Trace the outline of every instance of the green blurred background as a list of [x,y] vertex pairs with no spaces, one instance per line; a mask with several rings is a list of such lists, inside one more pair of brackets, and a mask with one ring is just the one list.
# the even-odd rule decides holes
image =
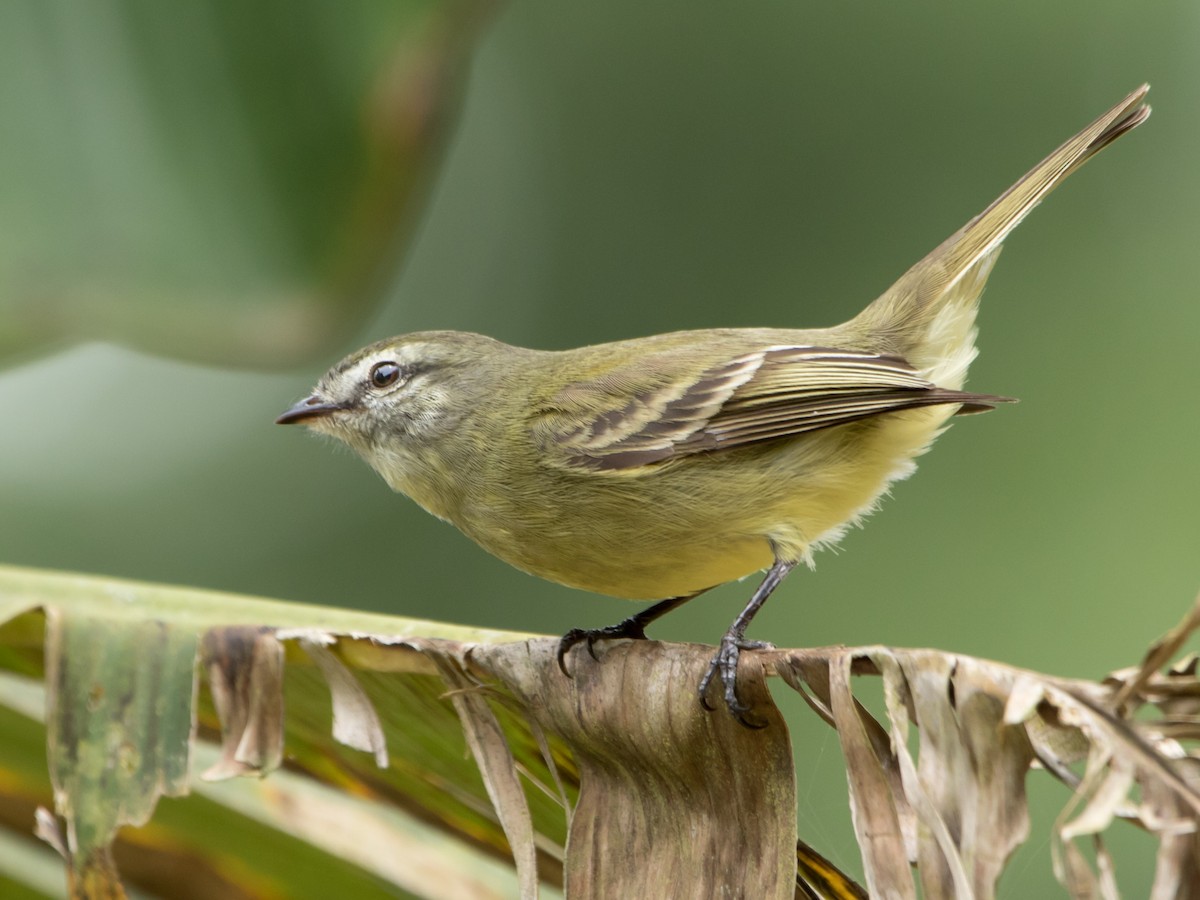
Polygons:
[[[480,331],[514,343],[551,349],[676,329],[722,325],[818,326],[847,319],[1056,145],[1146,80],[1155,116],[1067,183],[1011,237],[984,299],[972,388],[1018,397],[1022,404],[958,423],[867,525],[780,588],[751,631],[782,646],[878,643],[931,646],[1087,678],[1136,661],[1147,643],[1181,616],[1200,582],[1197,246],[1200,241],[1200,7],[1191,2],[824,4],[786,0],[734,4],[516,1],[499,8],[462,3],[10,3],[0,15],[0,281],[0,561],[187,584],[549,634],[617,621],[633,607],[539,581],[509,568],[389,490],[362,462],[271,420],[345,352],[389,334],[435,327]],[[795,715],[803,833],[840,864],[857,867],[834,738],[788,698]],[[654,627],[656,638],[713,642],[751,590],[748,582],[715,591]],[[1050,880],[1039,836],[1005,884],[1028,892]],[[1121,877],[1144,886],[1152,849],[1134,838]],[[1050,789],[1039,801],[1041,834],[1064,795]]]

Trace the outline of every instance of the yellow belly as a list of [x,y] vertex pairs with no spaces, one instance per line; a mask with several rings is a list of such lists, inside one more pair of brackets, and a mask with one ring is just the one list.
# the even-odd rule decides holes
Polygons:
[[791,439],[724,452],[701,454],[624,477],[590,473],[563,477],[551,498],[539,496],[536,504],[502,491],[455,524],[489,551],[525,571],[573,587],[617,597],[652,600],[694,593],[766,569],[776,558],[810,563],[813,550],[837,542],[844,530],[872,510],[891,482],[912,472],[912,459],[925,449],[954,408],[940,407],[896,413]]

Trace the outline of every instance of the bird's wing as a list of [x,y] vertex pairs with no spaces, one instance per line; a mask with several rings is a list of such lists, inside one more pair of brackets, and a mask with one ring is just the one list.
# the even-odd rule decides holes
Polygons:
[[1006,398],[944,389],[922,378],[900,357],[813,346],[771,346],[738,355],[693,375],[669,378],[646,373],[644,382],[624,391],[616,390],[614,382],[629,385],[634,373],[614,373],[595,380],[572,383],[548,404],[535,428],[539,442],[551,460],[567,467],[602,472],[624,472],[699,453],[714,452],[807,433],[898,410],[941,404],[962,404],[961,412],[978,412],[992,407]]

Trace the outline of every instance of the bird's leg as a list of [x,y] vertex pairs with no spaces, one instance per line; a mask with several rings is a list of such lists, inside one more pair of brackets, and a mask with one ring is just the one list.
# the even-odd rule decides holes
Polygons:
[[797,562],[776,560],[744,609],[734,621],[721,640],[720,645],[699,685],[699,698],[702,705],[710,711],[714,709],[707,701],[708,690],[715,676],[719,674],[724,688],[724,700],[730,712],[748,727],[757,728],[766,726],[748,718],[749,708],[738,699],[736,689],[738,661],[742,650],[763,649],[772,646],[764,642],[745,640],[745,632],[750,622],[774,590],[795,566]]
[[646,639],[645,627],[662,616],[703,592],[704,591],[660,601],[615,625],[597,629],[571,629],[560,640],[557,652],[557,661],[562,672],[570,678],[565,662],[566,654],[578,643],[585,642],[589,653],[593,659],[597,659],[594,649],[596,641],[626,638],[640,640]]

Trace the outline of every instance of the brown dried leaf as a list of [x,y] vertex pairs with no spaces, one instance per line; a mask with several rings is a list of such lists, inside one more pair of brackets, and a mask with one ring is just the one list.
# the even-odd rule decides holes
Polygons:
[[1124,683],[1111,702],[1115,709],[1123,711],[1127,703],[1151,681],[1155,674],[1172,660],[1189,636],[1200,627],[1200,595],[1198,595],[1188,612],[1179,623],[1150,646],[1145,655],[1141,664]]
[[388,768],[388,756],[386,741],[378,714],[358,682],[350,671],[324,644],[337,641],[330,635],[311,635],[300,639],[300,644],[322,673],[330,689],[333,709],[332,737],[344,745],[373,754],[378,768]]
[[203,644],[203,654],[213,700],[222,727],[222,755],[220,761],[202,774],[203,779],[216,780],[237,776],[264,775],[278,768],[283,755],[284,710],[282,689],[284,656],[282,646],[270,628],[237,626],[213,629],[206,634]]
[[[1059,837],[1065,841],[1071,841],[1082,835],[1095,835],[1108,828],[1119,809],[1125,802],[1134,781],[1133,773],[1117,762],[1108,754],[1098,751],[1089,762],[1088,771],[1074,800],[1086,800],[1083,810],[1072,818],[1060,822],[1057,829]],[[1070,805],[1064,812],[1064,816],[1071,810]]]
[[[952,799],[959,786],[953,773],[963,765],[953,757],[963,751],[953,736],[953,714],[948,705],[950,662],[944,658],[924,658],[918,665],[905,666],[888,651],[880,650],[871,655],[883,674],[888,712],[905,793],[922,826],[918,836],[917,863],[925,893],[930,896],[973,897],[972,887],[955,844],[959,821],[943,817],[943,808],[952,813]],[[920,771],[908,751],[909,711],[911,705],[913,718],[920,724]]]
[[565,888],[571,898],[690,896],[741,896],[759,898],[791,898],[795,890],[795,786],[790,744],[781,716],[769,699],[756,657],[748,657],[741,689],[767,727],[752,731],[725,714],[709,715],[698,705],[695,688],[711,657],[711,648],[640,641],[610,646],[599,664],[579,653],[569,679],[557,672],[556,641],[538,640],[517,647],[477,646],[469,657],[485,677],[501,682],[521,709],[570,746],[580,770],[580,793],[571,822],[567,848]]
[[1026,776],[1033,757],[1033,751],[1024,728],[1010,726],[1004,720],[1004,703],[995,694],[979,687],[983,677],[975,677],[970,670],[977,664],[972,660],[959,658],[954,679],[956,705],[971,772],[963,774],[963,789],[956,801],[964,821],[961,843],[977,892],[982,896],[989,896],[988,887],[996,883],[1015,850],[1028,838],[1030,826],[1025,789]]
[[35,812],[35,835],[58,853],[66,861],[70,861],[70,854],[65,837],[62,832],[58,819],[48,809],[39,806]]
[[1152,782],[1142,786],[1143,805],[1149,809],[1153,819],[1162,824],[1159,849],[1157,854],[1155,878],[1150,895],[1151,900],[1197,900],[1200,896],[1200,837],[1194,817],[1189,817],[1183,804],[1159,783]]
[[523,900],[537,897],[539,892],[536,846],[531,816],[512,753],[502,728],[488,703],[484,690],[468,673],[460,656],[431,642],[416,641],[413,645],[433,658],[447,685],[452,688],[451,699],[462,723],[471,750],[483,776],[489,795],[498,814],[512,850]]
[[[991,662],[936,651],[865,648],[854,650],[775,651],[771,657],[786,682],[813,695],[812,705],[827,704],[846,756],[855,822],[873,895],[912,896],[911,878],[899,863],[901,811],[910,807],[919,823],[915,858],[925,896],[992,897],[1007,859],[1029,832],[1024,786],[1027,771],[1035,760],[1079,791],[1058,822],[1055,871],[1072,897],[1116,897],[1116,881],[1111,858],[1097,837],[1118,817],[1132,820],[1161,837],[1156,897],[1175,896],[1197,873],[1196,829],[1200,822],[1200,763],[1195,745],[1200,738],[1196,666],[1186,662],[1162,674],[1141,669],[1101,685],[1050,677]],[[851,671],[882,674],[890,728],[890,753],[880,752],[879,740],[872,740],[848,681]],[[1161,667],[1168,661],[1164,646],[1176,652],[1200,622],[1194,611],[1146,656]],[[1074,842],[1085,835],[1093,838],[1095,867]],[[1086,756],[1089,774],[1081,781],[1070,766]],[[909,750],[909,732],[915,726],[920,740],[915,760]],[[1132,715],[1149,704],[1160,713],[1159,718]],[[899,780],[884,777],[888,762],[899,768]]]
[[830,707],[847,764],[853,822],[863,856],[868,891],[876,897],[916,898],[915,888],[907,871],[910,858],[897,806],[898,800],[907,806],[907,795],[889,778],[863,723],[857,702],[850,691],[851,652],[847,651],[830,661],[828,668]]
[[[742,689],[768,727],[758,732],[700,709],[693,691],[712,649],[641,641],[610,645],[599,663],[578,653],[571,679],[557,671],[554,639],[496,643],[513,636],[140,585],[0,569],[0,601],[44,586],[50,621],[44,658],[39,656],[35,613],[0,629],[5,661],[27,677],[43,663],[61,713],[51,710],[60,769],[71,752],[81,754],[64,771],[76,779],[59,792],[77,889],[119,895],[105,835],[177,784],[181,753],[145,745],[146,775],[132,791],[114,780],[104,744],[88,739],[90,725],[113,721],[106,697],[130,698],[150,716],[120,724],[158,740],[185,725],[183,739],[166,746],[187,749],[193,704],[154,700],[190,695],[197,634],[211,632],[205,650],[226,724],[225,764],[258,773],[280,751],[283,682],[287,683],[289,774],[319,775],[367,797],[406,802],[482,849],[516,858],[522,896],[536,896],[539,880],[562,878],[573,897],[696,895],[854,897],[856,888],[795,842],[795,790],[789,739],[760,674],[768,664],[838,729],[848,766],[854,819],[873,896],[916,897],[910,861],[917,860],[924,896],[992,897],[1004,863],[1028,830],[1023,783],[1035,759],[1079,790],[1057,829],[1056,871],[1072,897],[1116,897],[1116,872],[1099,835],[1120,817],[1158,836],[1160,844],[1153,896],[1199,899],[1200,689],[1194,658],[1159,672],[1131,671],[1104,684],[1065,680],[940,651],[870,648],[747,653]],[[390,745],[396,765],[385,771],[334,746],[321,681],[331,684],[334,730],[371,753]],[[888,729],[871,717],[853,691],[852,675],[882,675]],[[463,730],[484,779],[457,769]],[[285,672],[280,637],[311,642],[310,654],[292,653]],[[1167,642],[1179,649],[1197,621],[1191,614]],[[367,869],[400,882],[396,867],[371,867]],[[1085,756],[1090,764],[1083,780],[1072,767]]]

